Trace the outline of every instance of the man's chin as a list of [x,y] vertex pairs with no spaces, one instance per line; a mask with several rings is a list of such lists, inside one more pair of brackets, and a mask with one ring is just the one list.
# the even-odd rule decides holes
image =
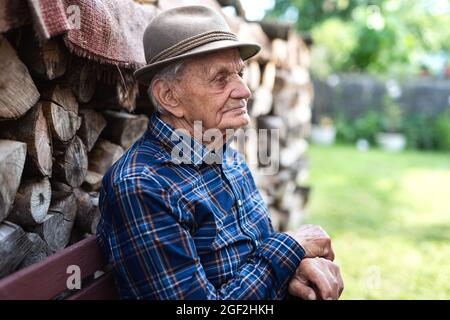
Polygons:
[[230,119],[229,123],[230,125],[226,127],[228,128],[237,130],[246,126],[250,123],[250,118],[247,112],[246,114],[242,114],[232,119]]

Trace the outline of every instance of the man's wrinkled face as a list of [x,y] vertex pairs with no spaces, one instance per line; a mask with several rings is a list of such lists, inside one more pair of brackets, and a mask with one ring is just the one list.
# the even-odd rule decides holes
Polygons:
[[238,49],[229,49],[222,51],[203,55],[191,61],[186,67],[183,72],[183,78],[180,82],[181,91],[181,95],[180,99],[186,120],[192,123],[195,121],[202,121],[203,129],[220,129],[223,133],[227,129],[237,129],[248,124],[250,120],[247,110],[247,102],[252,94],[242,78],[244,65],[239,53]]

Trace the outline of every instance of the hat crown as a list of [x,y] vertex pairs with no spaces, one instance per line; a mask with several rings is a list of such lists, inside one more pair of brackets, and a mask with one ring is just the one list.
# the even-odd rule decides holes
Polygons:
[[205,33],[214,31],[231,32],[227,23],[223,17],[215,11],[207,7],[201,6],[187,6],[171,9],[163,12],[154,18],[145,30],[143,38],[145,57],[148,64],[158,55],[164,51],[188,39]]

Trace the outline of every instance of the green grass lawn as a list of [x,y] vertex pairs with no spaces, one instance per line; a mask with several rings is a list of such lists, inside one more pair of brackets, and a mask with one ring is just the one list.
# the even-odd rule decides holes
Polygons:
[[331,235],[336,254],[345,282],[345,289],[341,299],[450,299],[450,154],[409,151],[396,154],[374,149],[367,152],[360,152],[351,146],[341,146],[325,147],[311,146],[309,153],[310,161],[310,174],[308,182],[312,187],[312,191],[305,223],[319,224]]

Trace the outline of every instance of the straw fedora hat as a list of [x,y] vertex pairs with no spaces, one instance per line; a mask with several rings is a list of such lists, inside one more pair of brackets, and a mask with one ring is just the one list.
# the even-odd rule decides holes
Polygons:
[[163,12],[154,18],[145,30],[143,37],[143,43],[146,61],[147,65],[135,71],[134,75],[137,80],[143,84],[149,85],[155,73],[171,63],[181,59],[215,51],[231,48],[238,48],[242,59],[245,60],[257,54],[261,49],[259,45],[250,43],[244,43],[240,42],[235,34],[231,32],[227,23],[223,17],[215,11],[207,7],[201,6],[185,6],[168,10]]

